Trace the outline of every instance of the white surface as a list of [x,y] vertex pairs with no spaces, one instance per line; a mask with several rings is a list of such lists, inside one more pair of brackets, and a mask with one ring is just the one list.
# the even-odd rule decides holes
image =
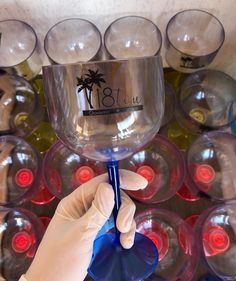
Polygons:
[[[139,15],[151,19],[160,29],[164,38],[165,32],[165,28],[170,18],[176,13],[181,10],[192,8],[202,9],[215,15],[223,23],[226,33],[226,39],[224,44],[214,61],[209,67],[224,71],[236,79],[236,0],[116,0],[27,0],[0,0],[0,20],[13,18],[23,20],[29,23],[34,28],[40,39],[42,46],[44,37],[49,28],[60,20],[73,17],[80,17],[92,21],[100,30],[103,34],[107,26],[114,20],[122,16],[129,15]],[[42,47],[42,56],[44,57],[44,64],[48,64],[48,61]],[[164,42],[161,50],[163,55],[165,54]]]

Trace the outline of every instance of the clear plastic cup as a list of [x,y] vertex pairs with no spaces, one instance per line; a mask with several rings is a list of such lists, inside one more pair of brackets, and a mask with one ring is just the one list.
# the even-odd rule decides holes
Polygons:
[[194,132],[199,132],[220,129],[228,127],[236,118],[236,101],[235,97],[236,87],[236,81],[230,76],[223,72],[215,70],[202,70],[194,73],[187,77],[181,85],[178,97],[178,103],[177,118],[183,126]]
[[173,16],[169,21],[166,28],[166,43],[167,47],[166,56],[166,60],[169,66],[181,72],[191,73],[210,64],[213,60],[224,42],[225,34],[223,26],[219,20],[213,15],[205,11],[194,9],[182,11]]
[[161,33],[157,26],[151,21],[145,18],[137,16],[127,16],[118,19],[111,23],[105,32],[104,37],[104,43],[106,50],[111,58],[121,59],[138,57],[153,56],[159,54],[161,48],[162,42],[162,38]]
[[163,202],[174,196],[182,184],[185,176],[185,165],[183,156],[176,146],[165,137],[157,134],[156,137],[144,148],[130,157],[120,162],[120,167],[129,170],[133,171],[141,175],[147,179],[148,185],[145,189],[137,191],[126,191],[133,198],[141,202],[148,203],[158,203]]
[[40,71],[42,66],[42,62],[40,56],[39,42],[38,41],[37,36],[34,30],[28,23],[19,20],[11,19],[0,21],[0,68],[4,68],[5,70],[19,75],[29,80],[36,76]]
[[80,62],[84,62],[92,60],[99,59],[99,52],[101,48],[102,41],[100,32],[96,26],[92,23],[90,21],[78,18],[71,18],[59,22],[52,26],[49,31],[48,31],[44,40],[44,48],[48,57],[52,63],[59,64],[75,63]]
[[39,184],[40,178],[40,158],[36,150],[32,146],[22,139],[14,136],[7,135],[0,137],[0,185],[1,189],[0,206],[7,206],[18,205],[30,200],[30,199],[34,194],[37,190]]
[[175,281],[179,280],[184,281],[188,281],[192,279],[196,270],[198,263],[199,254],[197,242],[193,231],[189,225],[182,219],[174,213],[164,209],[152,209],[148,209],[136,215],[135,219],[137,226],[137,231],[149,237],[156,245],[159,251],[159,263],[155,271],[155,274],[147,280],[171,280]]
[[32,261],[36,252],[38,246],[42,238],[43,234],[43,227],[40,221],[34,214],[27,210],[19,208],[20,209],[14,208],[15,209],[2,208],[0,211],[0,242],[1,246],[0,257],[0,265],[1,269],[0,278],[3,280],[18,280],[22,274],[26,272]]
[[44,114],[44,110],[41,105],[39,99],[38,95],[31,86],[28,81],[21,77],[14,75],[9,74],[2,70],[0,70],[0,134],[12,134],[23,137],[28,135],[34,131],[37,127],[43,118]]
[[161,126],[163,127],[164,126],[172,119],[175,113],[176,103],[176,94],[173,88],[169,83],[165,81],[165,104],[164,115],[163,117]]
[[187,153],[187,176],[189,179],[189,186],[194,194],[202,193],[213,200],[224,201],[236,199],[236,181],[235,176],[236,158],[236,154],[235,150],[236,146],[236,136],[223,132],[212,132],[201,135],[198,139],[193,142]]
[[218,276],[222,280],[227,280],[231,281],[235,280],[236,272],[235,262],[236,250],[236,203],[232,204],[217,205],[209,209],[202,213],[198,220],[195,228],[198,234],[198,238],[201,243],[201,253],[206,263],[212,272]]
[[62,142],[58,141],[50,148],[45,156],[43,163],[43,175],[44,181],[52,194],[61,199],[68,195],[82,184],[101,174],[106,173],[106,169],[105,165],[101,162],[97,161],[93,161],[76,154],[63,144]]

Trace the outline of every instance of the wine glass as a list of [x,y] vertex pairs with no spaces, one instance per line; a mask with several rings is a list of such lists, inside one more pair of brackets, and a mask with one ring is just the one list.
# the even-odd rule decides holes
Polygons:
[[27,23],[19,20],[11,19],[0,21],[0,68],[4,68],[8,72],[17,74],[24,77],[25,79],[29,80],[35,77],[40,71],[42,66],[42,62],[40,56],[39,44],[36,33],[32,27]]
[[12,206],[21,204],[29,200],[36,191],[39,185],[40,175],[40,159],[39,155],[35,149],[31,145],[21,138],[15,136],[8,135],[4,136],[0,136],[0,185],[1,189],[0,198],[0,206]]
[[139,201],[147,204],[164,202],[174,196],[182,184],[185,176],[185,163],[183,155],[176,146],[164,136],[157,134],[155,138],[146,146],[130,157],[120,161],[120,167],[124,169],[130,170],[139,174],[147,179],[148,183],[147,187],[145,189],[136,191],[126,191],[133,198]]
[[186,156],[187,160],[187,171],[188,185],[194,194],[202,193],[206,195],[207,197],[217,201],[227,201],[236,199],[236,181],[235,176],[236,156],[235,152],[236,142],[236,136],[225,132],[214,131],[202,135],[196,140],[190,146]]
[[153,240],[159,251],[159,263],[154,274],[146,280],[169,280],[178,281],[176,280],[187,281],[192,280],[198,264],[199,256],[199,246],[198,248],[195,235],[191,227],[181,218],[176,214],[167,210],[158,208],[159,209],[149,208],[139,213],[134,217],[137,225],[137,231]]
[[106,30],[104,36],[104,42],[105,48],[107,52],[111,58],[122,59],[140,57],[149,56],[153,56],[159,54],[161,48],[162,42],[162,38],[161,33],[157,26],[151,21],[145,18],[138,16],[127,16],[118,19],[111,23],[109,27]]
[[0,240],[1,248],[0,265],[1,269],[0,278],[2,280],[19,280],[20,276],[26,272],[32,261],[36,252],[38,246],[43,236],[43,226],[38,218],[31,212],[27,210],[20,208],[1,208],[0,213]]
[[209,69],[205,70],[202,70],[195,72],[187,77],[181,85],[177,100],[178,104],[178,108],[176,111],[176,117],[183,126],[193,132],[199,132],[227,128],[236,118],[236,101],[235,97],[236,85],[236,81],[230,76],[223,72]]
[[34,90],[28,81],[21,77],[17,75],[10,74],[0,69],[0,135],[7,134],[13,134],[19,136],[24,137],[32,133],[36,129],[40,122],[43,118],[44,114],[44,110],[40,103],[38,94]]
[[100,32],[96,26],[92,23],[90,21],[78,18],[71,18],[59,22],[52,26],[49,31],[48,31],[44,40],[44,48],[47,55],[51,62],[57,64],[61,64],[83,62],[93,60],[99,56],[99,52],[101,48],[102,41]]
[[82,184],[90,180],[94,177],[105,173],[106,171],[104,163],[97,161],[93,161],[81,156],[77,154],[66,146],[60,141],[58,141],[52,145],[46,154],[43,161],[43,175],[44,181],[48,187],[52,194],[54,194],[57,198],[61,199],[68,195]]
[[[113,213],[115,223],[121,202],[120,197],[118,165],[118,160],[128,157],[143,146],[155,136],[161,124],[163,113],[164,102],[163,71],[160,56],[137,58],[126,60],[117,60],[82,63],[66,65],[53,65],[43,67],[43,76],[50,119],[57,134],[62,141],[73,150],[90,159],[107,163],[109,182],[113,187],[115,195],[115,205]],[[96,280],[103,280],[107,278],[114,280],[138,280],[148,277],[155,269],[158,259],[157,249],[151,240],[140,234],[136,234],[134,246],[128,250],[122,249],[119,239],[120,233],[116,228],[114,233],[105,234],[95,241],[93,256],[89,270],[91,277]]]
[[204,11],[196,9],[191,9],[182,11],[173,16],[169,21],[166,28],[166,44],[167,42],[166,60],[169,66],[181,72],[189,73],[193,72],[210,64],[213,60],[224,42],[225,36],[224,28],[220,21],[213,15]]
[[231,281],[235,280],[236,270],[235,264],[236,246],[236,203],[228,203],[226,204],[219,204],[208,209],[203,212],[198,219],[196,223],[195,229],[196,233],[197,231],[198,241],[200,241],[201,250],[201,254],[206,264],[214,274],[220,278],[220,280],[226,280]]

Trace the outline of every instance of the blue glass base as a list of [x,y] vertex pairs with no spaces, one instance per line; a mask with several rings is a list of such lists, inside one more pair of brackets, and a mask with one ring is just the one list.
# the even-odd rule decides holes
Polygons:
[[108,233],[95,240],[94,245],[94,251],[91,263],[88,272],[91,277],[96,281],[138,281],[146,278],[153,273],[158,263],[158,252],[156,247],[152,241],[147,237],[142,234],[136,233],[134,246],[130,249],[127,250],[122,248],[118,242],[115,233]]

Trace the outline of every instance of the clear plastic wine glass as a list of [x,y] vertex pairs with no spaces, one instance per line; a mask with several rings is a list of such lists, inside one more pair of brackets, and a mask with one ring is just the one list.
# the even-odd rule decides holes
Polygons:
[[166,28],[166,44],[167,42],[166,60],[169,66],[180,72],[190,73],[209,65],[214,59],[224,42],[225,36],[224,28],[220,21],[213,15],[205,11],[194,9],[188,9],[180,12],[174,15],[169,21]]
[[130,157],[120,161],[120,167],[124,169],[130,170],[139,174],[147,179],[148,183],[147,187],[145,189],[136,191],[127,191],[130,197],[147,204],[158,203],[164,202],[174,196],[181,186],[185,177],[185,162],[181,151],[170,141],[164,136],[157,134],[153,140],[146,146]]
[[40,103],[38,94],[34,90],[28,81],[21,77],[17,75],[10,74],[3,70],[0,70],[0,135],[9,134],[13,134],[18,136],[23,137],[30,135],[38,126],[44,116],[44,109]]
[[26,272],[32,261],[36,252],[38,246],[43,236],[44,231],[43,226],[39,219],[31,212],[27,210],[20,208],[1,208],[0,213],[0,243],[1,247],[0,264],[1,269],[0,278],[2,280],[19,280],[20,276]]
[[236,136],[229,133],[217,131],[213,131],[202,135],[192,143],[187,152],[186,159],[187,157],[187,170],[188,186],[194,194],[203,194],[215,201],[227,201],[236,199],[236,181],[235,176],[236,156],[235,152],[236,144]]
[[206,264],[214,274],[220,278],[220,280],[224,280],[231,281],[235,280],[236,272],[235,264],[236,246],[236,203],[228,203],[226,204],[219,204],[208,209],[203,212],[198,219],[196,223],[195,228],[201,248],[201,254]]
[[150,276],[148,280],[153,280],[164,281],[171,280],[175,281],[179,280],[186,281],[192,280],[198,264],[199,258],[199,247],[198,247],[195,235],[191,227],[181,218],[176,214],[165,209],[157,208],[159,209],[150,208],[140,212],[134,217],[137,225],[137,231],[153,240],[159,251],[159,263],[154,274]]
[[43,169],[43,175],[44,181],[50,190],[57,198],[61,199],[68,195],[82,184],[90,180],[94,177],[106,173],[106,168],[103,162],[96,161],[90,160],[77,154],[66,146],[60,141],[58,141],[52,145],[44,157],[42,171]]
[[106,30],[104,36],[104,42],[105,48],[111,58],[122,59],[140,57],[149,56],[153,56],[159,54],[161,48],[162,42],[162,38],[161,33],[157,26],[151,21],[145,18],[138,16],[127,16],[118,19],[111,23],[109,27]]
[[[63,65],[53,65],[42,68],[50,119],[57,134],[62,141],[73,150],[90,159],[107,162],[109,181],[113,187],[115,195],[115,205],[113,213],[115,223],[121,202],[119,184],[118,161],[129,156],[138,150],[155,136],[161,124],[163,114],[164,100],[163,72],[161,59],[158,55],[153,57],[135,58],[127,60],[116,60]],[[108,233],[98,238],[95,242],[93,256],[89,270],[91,277],[96,280],[103,280],[107,278],[114,280],[138,280],[148,277],[155,269],[158,259],[157,249],[151,240],[140,234],[136,234],[134,246],[129,251],[122,248],[119,240],[120,232],[115,227],[115,233]]]
[[1,190],[0,195],[0,206],[12,206],[21,204],[26,202],[30,200],[37,190],[39,185],[40,179],[40,157],[36,150],[28,143],[24,139],[14,136],[8,135],[0,136],[0,186]]
[[96,26],[88,20],[77,18],[70,18],[57,23],[49,29],[44,40],[44,48],[48,57],[52,63],[58,64],[62,64],[82,62],[98,59],[99,54],[101,47],[102,41],[100,32]]
[[211,130],[222,129],[229,127],[232,122],[236,119],[236,100],[235,96],[236,86],[236,81],[230,76],[224,72],[210,69],[206,69],[195,72],[186,78],[181,85],[177,98],[178,106],[176,112],[176,116],[179,122],[185,127],[191,131],[200,133]]
[[36,33],[32,27],[27,23],[19,20],[13,19],[6,20],[0,21],[0,68],[3,68],[10,73],[14,73],[25,78],[25,79],[29,80],[33,78],[40,72],[42,65],[42,61],[40,57],[40,53],[39,44]]

